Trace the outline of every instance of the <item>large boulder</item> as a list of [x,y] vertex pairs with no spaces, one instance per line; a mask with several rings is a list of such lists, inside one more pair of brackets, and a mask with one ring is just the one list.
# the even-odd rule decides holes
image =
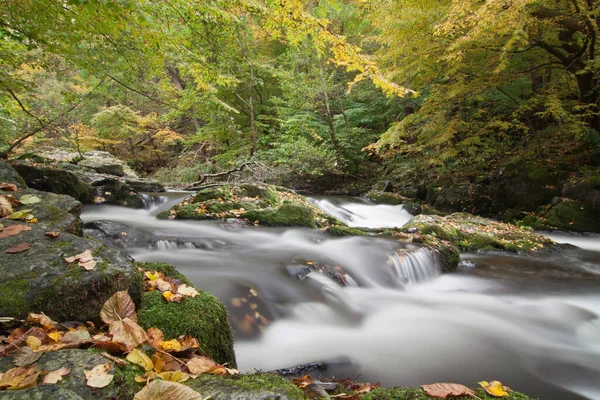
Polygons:
[[19,188],[23,188],[27,187],[27,186],[23,178],[9,165],[4,161],[0,159],[0,183],[10,183],[14,184]]
[[206,189],[186,198],[180,203],[169,210],[159,214],[157,218],[184,219],[225,219],[236,218],[249,221],[251,223],[272,226],[287,226],[324,227],[343,224],[339,221],[324,213],[312,204],[304,197],[290,190],[266,184],[244,184],[242,185],[224,185],[217,188]]
[[264,373],[256,373],[258,374],[244,375],[236,379],[230,379],[206,375],[201,375],[196,379],[187,381],[186,384],[201,394],[203,398],[209,397],[215,400],[270,400],[274,399],[285,400],[299,400],[307,398],[301,389],[294,385],[290,380],[274,374]]
[[406,232],[416,233],[452,243],[461,250],[470,251],[487,251],[491,250],[521,253],[527,253],[557,250],[558,246],[551,240],[530,230],[465,213],[455,213],[444,217],[435,215],[417,215],[401,228]]
[[[98,314],[103,304],[111,295],[120,290],[128,290],[135,302],[139,304],[143,283],[139,272],[129,256],[115,249],[111,249],[96,241],[86,239],[61,231],[56,239],[45,235],[49,228],[42,222],[35,224],[28,224],[6,220],[2,222],[5,231],[13,226],[24,226],[31,229],[0,239],[0,315],[23,318],[30,312],[43,312],[55,320],[98,321]],[[88,271],[74,262],[67,262],[64,258],[82,254],[86,250],[91,250],[94,259],[97,263],[94,269]],[[10,249],[22,243],[29,245],[29,249],[19,253],[6,253]]]

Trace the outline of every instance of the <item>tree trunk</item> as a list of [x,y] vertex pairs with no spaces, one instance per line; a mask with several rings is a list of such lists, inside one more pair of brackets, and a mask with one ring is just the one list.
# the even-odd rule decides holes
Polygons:
[[576,76],[579,92],[579,98],[581,102],[590,106],[593,113],[593,116],[589,118],[590,127],[600,132],[600,115],[597,114],[600,112],[599,104],[600,98],[600,80],[595,77],[591,72],[577,74]]

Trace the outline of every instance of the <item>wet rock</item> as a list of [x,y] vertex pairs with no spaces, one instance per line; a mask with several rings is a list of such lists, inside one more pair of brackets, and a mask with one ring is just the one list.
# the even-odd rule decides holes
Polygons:
[[[87,386],[83,370],[92,370],[97,365],[103,364],[110,361],[95,352],[77,349],[69,349],[45,353],[36,363],[36,372],[47,372],[56,370],[63,367],[72,370],[59,383],[51,385],[43,385],[33,388],[20,390],[0,392],[0,399],[14,400],[49,399],[71,400],[88,399],[116,399],[121,397],[123,386],[112,384],[100,389],[93,389]],[[0,358],[0,371],[4,372],[14,367],[11,357]],[[109,373],[118,376],[119,372],[118,368],[113,366]]]
[[466,268],[471,269],[476,268],[477,264],[470,260],[463,260],[458,264],[458,268]]
[[84,233],[101,241],[106,244],[119,248],[124,248],[136,246],[146,245],[152,241],[152,239],[148,234],[123,224],[116,222],[104,220],[99,220],[87,223],[86,223],[83,228]]
[[147,192],[151,193],[164,192],[166,191],[165,187],[159,182],[155,180],[143,178],[125,177],[122,182],[135,190],[139,192]]
[[[121,290],[129,290],[133,300],[139,303],[143,283],[131,257],[115,249],[110,249],[98,242],[82,238],[62,231],[56,239],[44,235],[49,227],[41,222],[36,224],[27,224],[31,229],[3,239],[0,244],[0,315],[19,317],[24,317],[29,312],[43,312],[55,320],[99,321],[98,313],[104,302],[115,292]],[[67,263],[64,258],[82,253],[89,248],[98,264],[93,270],[88,271],[74,263]],[[20,243],[27,243],[31,246],[28,250],[15,254],[6,253],[7,249]],[[4,229],[12,225],[21,225],[24,223],[3,220]]]
[[372,201],[377,204],[396,205],[402,204],[408,201],[407,198],[397,194],[389,192],[384,191],[372,191],[367,193],[366,197]]
[[541,221],[544,225],[548,225],[554,228],[570,231],[583,232],[600,232],[600,209],[594,208],[594,203],[586,203],[579,201],[566,198],[559,198],[545,211],[541,213]]
[[27,186],[24,180],[12,166],[8,164],[4,161],[0,159],[0,183],[10,183],[15,184],[18,188],[24,188]]

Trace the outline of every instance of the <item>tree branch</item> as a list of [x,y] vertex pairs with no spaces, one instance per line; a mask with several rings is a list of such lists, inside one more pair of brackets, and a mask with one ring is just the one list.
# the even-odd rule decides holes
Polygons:
[[186,110],[181,109],[171,104],[162,101],[157,99],[128,85],[109,74],[106,76],[118,84],[126,88],[127,89],[132,91],[158,104],[166,106],[182,112],[186,112]]
[[185,190],[197,191],[206,188],[206,185],[199,187],[196,186],[201,185],[209,178],[215,178],[229,175],[235,172],[240,172],[249,165],[254,164],[254,161],[248,161],[234,168],[227,171],[222,172],[213,174],[204,174],[199,177],[200,180],[191,184],[192,185]]

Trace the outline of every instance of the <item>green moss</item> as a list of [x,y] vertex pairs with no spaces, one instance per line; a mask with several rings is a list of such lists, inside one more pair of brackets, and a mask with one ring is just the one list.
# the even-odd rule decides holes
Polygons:
[[202,202],[209,200],[221,198],[222,199],[227,199],[230,195],[223,189],[205,189],[197,192],[193,199],[193,203],[197,203]]
[[199,208],[197,204],[188,204],[183,206],[179,207],[176,213],[175,219],[200,219],[198,220],[212,219],[204,213],[199,213],[195,211]]
[[193,286],[191,282],[187,278],[185,275],[176,270],[176,268],[168,264],[164,263],[139,263],[139,262],[135,264],[138,268],[142,268],[148,271],[155,271],[162,272],[166,275],[170,277],[181,281],[189,286]]
[[[26,298],[26,296],[30,289],[31,284],[29,279],[20,279],[18,280],[12,280],[9,282],[4,282],[0,283],[0,314],[8,316],[12,316],[16,317],[26,315],[29,311],[29,304]],[[6,315],[7,312],[12,315]]]
[[366,197],[377,204],[395,205],[399,205],[404,203],[406,199],[399,195],[393,193],[383,192],[372,191],[367,194]]
[[369,232],[356,228],[351,228],[346,226],[336,225],[328,227],[325,231],[329,235],[337,237],[350,236],[364,236],[369,234]]
[[114,371],[114,378],[109,387],[117,387],[119,394],[119,399],[133,399],[136,393],[142,389],[145,385],[135,381],[136,376],[144,375],[144,369],[137,365],[129,363],[123,367],[119,367],[115,366]]
[[305,206],[292,204],[284,204],[275,210],[270,210],[250,211],[243,214],[242,217],[254,221],[258,220],[260,224],[271,226],[298,226],[315,227],[315,220],[313,212],[311,208]]
[[593,210],[591,206],[585,205],[577,201],[563,199],[561,202],[550,208],[544,216],[545,224],[561,229],[582,232],[600,232],[600,212]]
[[233,349],[233,335],[228,320],[228,314],[222,302],[210,293],[202,291],[199,296],[192,298],[186,298],[180,303],[169,303],[165,301],[161,293],[157,291],[143,293],[141,306],[138,311],[138,323],[146,329],[156,327],[162,330],[166,338],[176,338],[182,335],[191,335],[199,340],[202,350],[219,363],[226,363],[232,367],[236,367],[235,355]]
[[156,216],[157,219],[169,219],[170,214],[169,210],[167,210],[159,212]]
[[[382,388],[378,388],[360,397],[361,400],[416,400],[435,399],[435,398],[426,394],[420,389]],[[503,399],[510,400],[530,400],[529,396],[516,392],[512,392],[509,396],[503,397]],[[475,392],[478,398],[482,400],[493,400],[498,398],[496,397],[488,396],[484,389],[475,389]],[[459,396],[450,398],[460,400],[471,400],[473,397],[463,396]]]
[[280,377],[279,375],[267,373],[257,373],[255,374],[243,375],[232,377],[224,377],[208,375],[200,375],[197,379],[188,381],[185,383],[201,392],[203,388],[217,388],[229,385],[249,393],[249,396],[252,392],[269,391],[274,391],[283,394],[290,399],[305,399],[302,390],[295,385],[288,379]]

